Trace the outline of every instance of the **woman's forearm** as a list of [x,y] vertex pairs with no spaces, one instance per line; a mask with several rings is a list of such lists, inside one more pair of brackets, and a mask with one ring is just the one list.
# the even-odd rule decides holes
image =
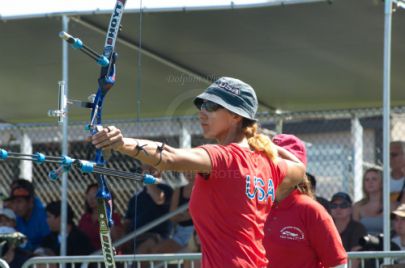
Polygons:
[[100,130],[97,134],[92,136],[92,141],[93,145],[100,149],[112,149],[137,159],[141,161],[142,163],[150,165],[160,170],[168,170],[184,172],[200,172],[209,173],[211,169],[211,162],[208,154],[205,150],[200,148],[188,149],[180,149],[174,148],[163,143],[149,140],[136,139],[123,137],[123,136],[120,130],[112,126]]

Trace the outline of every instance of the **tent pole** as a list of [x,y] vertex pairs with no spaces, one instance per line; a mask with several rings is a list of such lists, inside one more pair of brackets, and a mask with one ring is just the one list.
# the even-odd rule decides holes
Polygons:
[[354,114],[351,120],[351,140],[353,148],[353,172],[353,199],[357,202],[363,198],[362,188],[363,162],[363,148],[364,150],[363,141],[363,127],[361,124],[360,119],[358,115]]
[[[68,200],[67,195],[68,184],[67,179],[67,172],[63,172],[62,176],[61,195],[61,232],[60,230],[61,237],[61,241],[60,256],[66,256],[67,252],[67,204]],[[62,40],[62,79],[64,82],[64,90],[59,94],[63,94],[66,101],[68,98],[68,44]],[[68,155],[68,105],[63,105],[65,106],[60,108],[65,112],[62,122],[62,148],[62,155]],[[62,18],[62,31],[68,32],[69,19],[65,14]]]
[[[389,156],[390,136],[390,76],[391,54],[391,34],[392,12],[392,0],[385,0],[385,17],[384,40],[384,65],[383,88],[383,179],[384,183],[383,190],[383,198],[384,202],[383,206],[384,222],[384,251],[390,251],[390,160]],[[389,265],[389,260],[385,258],[384,263]]]

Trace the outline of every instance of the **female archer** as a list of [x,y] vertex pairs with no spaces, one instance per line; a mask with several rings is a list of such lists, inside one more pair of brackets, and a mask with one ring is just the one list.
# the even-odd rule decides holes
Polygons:
[[200,238],[202,247],[202,267],[266,267],[267,261],[262,243],[264,223],[274,201],[276,190],[281,182],[292,186],[298,184],[305,174],[305,166],[299,159],[286,150],[273,144],[267,136],[258,133],[258,125],[255,116],[258,106],[256,94],[251,86],[237,79],[226,77],[221,77],[194,99],[194,103],[199,110],[199,119],[205,138],[217,140],[217,145],[209,144],[189,149],[171,147],[157,142],[123,137],[121,131],[113,126],[107,127],[92,137],[92,143],[98,148],[113,149],[133,157],[160,170],[168,170],[197,173],[190,201],[190,210],[196,230]]

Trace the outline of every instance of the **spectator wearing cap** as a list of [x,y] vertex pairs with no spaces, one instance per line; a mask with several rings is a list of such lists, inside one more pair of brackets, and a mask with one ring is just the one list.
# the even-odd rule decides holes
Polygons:
[[[4,260],[9,264],[9,268],[21,268],[26,261],[34,255],[30,252],[22,249],[20,244],[24,241],[22,234],[17,232],[13,227],[5,226],[0,226],[0,250],[1,254],[0,258]],[[11,240],[1,238],[4,236],[9,236],[13,235],[16,237],[20,237],[20,239]],[[13,214],[6,212],[8,218]],[[1,215],[4,216],[4,214]]]
[[174,148],[154,141],[129,138],[124,138],[120,130],[113,126],[104,129],[92,136],[92,143],[98,148],[113,149],[133,157],[160,170],[167,170],[197,173],[190,201],[189,211],[202,244],[202,267],[263,267],[268,264],[262,242],[264,223],[274,201],[275,192],[282,180],[292,186],[304,178],[305,166],[292,154],[286,150],[273,144],[269,138],[258,131],[258,124],[255,117],[258,107],[258,102],[254,89],[249,85],[238,79],[227,77],[221,77],[195,98],[194,103],[199,110],[199,116],[204,138],[217,140],[217,144],[208,144],[193,148]]
[[46,219],[46,213],[44,208],[41,203],[35,202],[34,188],[31,182],[21,179],[13,182],[10,194],[7,200],[11,209],[13,210],[16,215],[16,229],[20,232],[27,236],[28,241],[24,249],[31,251],[34,251],[41,243],[44,237],[48,235],[50,231]]
[[405,204],[401,204],[397,209],[392,212],[392,214],[394,217],[394,223],[393,227],[396,234],[392,239],[392,243],[393,242],[400,247],[400,250],[404,251],[405,249]]
[[0,211],[0,226],[3,227],[10,227],[15,228],[16,226],[16,216],[12,209],[6,208],[1,208]]
[[[273,268],[286,267],[291,268],[346,267],[347,259],[347,255],[343,246],[338,232],[331,217],[324,207],[314,199],[308,179],[305,177],[302,183],[295,187],[286,187],[283,193],[284,186],[282,182],[276,194],[276,201],[271,210],[264,227],[265,235],[263,242],[269,262],[268,267]],[[283,147],[295,155],[306,165],[306,149],[304,143],[294,135],[280,134],[273,137],[273,142],[279,146]],[[300,252],[292,257],[290,252]]]
[[[81,231],[77,228],[73,221],[74,217],[74,213],[72,209],[68,203],[67,212],[67,256],[88,255],[94,251],[94,249],[91,245],[89,238]],[[47,222],[50,228],[51,232],[48,236],[45,237],[41,245],[42,248],[46,249],[50,249],[57,257],[60,253],[61,210],[61,201],[54,201],[49,203],[46,207],[47,217]]]
[[341,237],[343,244],[346,251],[358,251],[361,247],[359,244],[359,239],[367,235],[367,231],[363,224],[359,222],[353,220],[352,215],[352,201],[350,197],[347,193],[343,192],[337,192],[332,196],[330,208],[331,208],[331,214],[337,228]]

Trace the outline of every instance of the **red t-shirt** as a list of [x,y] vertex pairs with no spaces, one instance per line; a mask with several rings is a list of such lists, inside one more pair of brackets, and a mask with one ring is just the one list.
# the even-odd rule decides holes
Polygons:
[[268,267],[275,268],[316,268],[331,267],[347,263],[347,255],[342,243],[340,236],[331,217],[321,204],[306,195],[301,194],[296,190],[279,203],[274,204],[268,217],[265,224],[265,236],[263,242],[269,262]]
[[207,151],[210,157],[212,166],[211,173],[206,176],[197,174],[190,201],[189,209],[192,216],[195,228],[199,236],[202,247],[202,264],[204,268],[213,267],[266,267],[267,261],[262,243],[264,222],[274,200],[276,189],[285,176],[286,168],[285,161],[280,161],[278,166],[267,158],[265,154],[241,147],[235,143],[224,146],[220,145],[205,145],[200,147]]
[[[87,213],[83,214],[79,222],[78,227],[81,231],[85,233],[90,240],[91,244],[94,249],[100,249],[101,247],[99,225],[98,218],[94,221],[93,221],[91,213],[85,212]],[[114,212],[113,211],[112,217],[115,226],[122,226],[121,219],[120,215],[118,213]]]

